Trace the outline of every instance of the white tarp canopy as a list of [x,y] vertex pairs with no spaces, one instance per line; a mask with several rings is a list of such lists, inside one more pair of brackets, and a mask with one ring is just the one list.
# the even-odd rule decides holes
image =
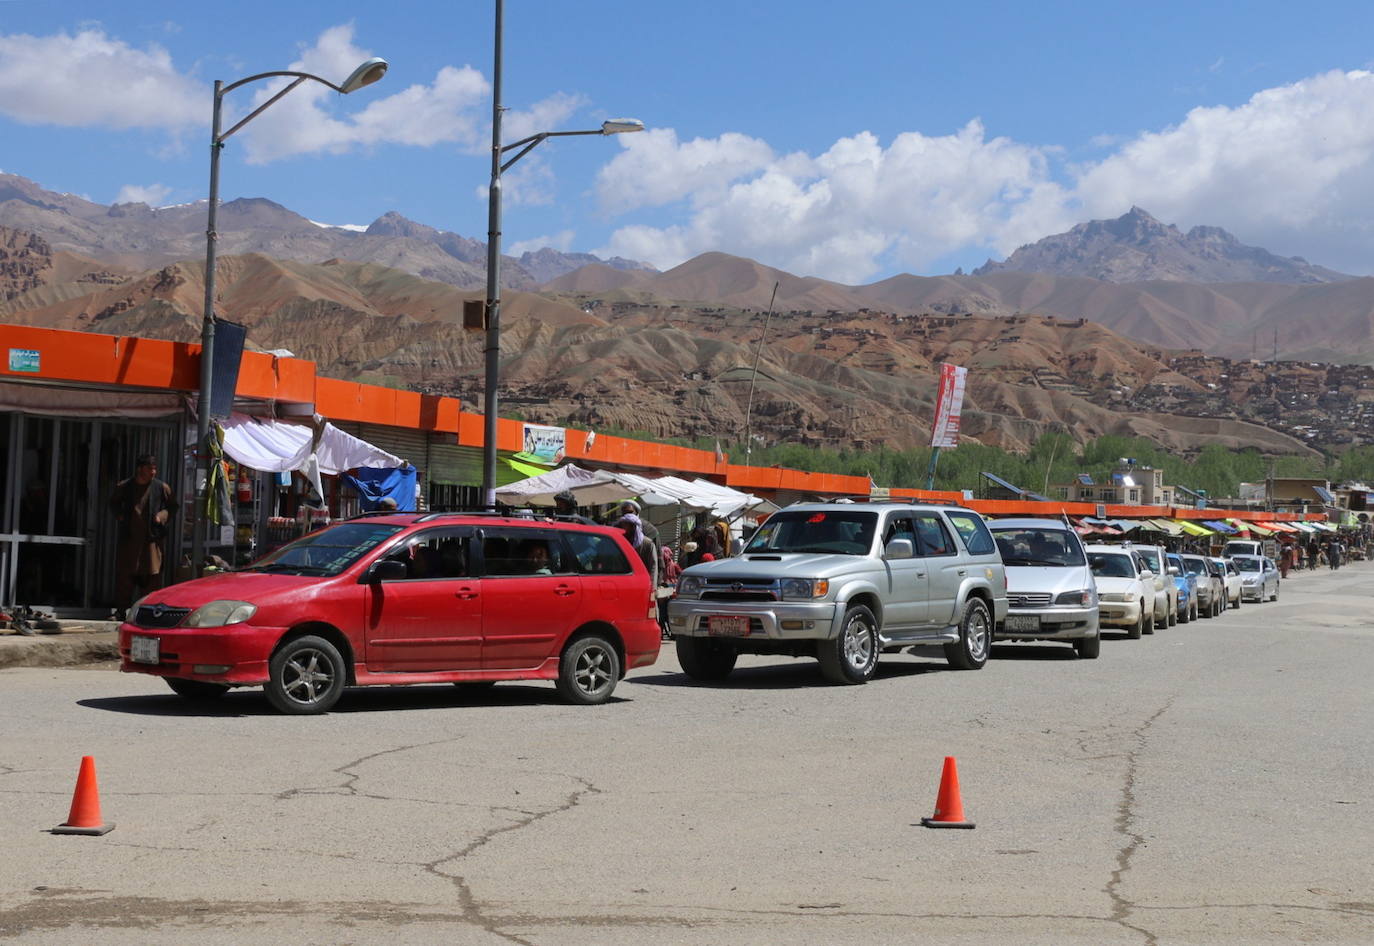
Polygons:
[[313,427],[235,413],[225,424],[224,451],[237,463],[255,470],[278,473],[305,469],[313,453],[320,473],[335,475],[344,471],[362,467],[391,469],[404,467],[405,461],[325,422],[316,445]]
[[728,518],[747,510],[773,510],[778,508],[766,500],[702,479],[691,481],[672,476],[650,477],[607,471],[589,471],[569,464],[547,473],[501,487],[496,492],[497,499],[506,504],[552,505],[554,496],[565,490],[571,491],[580,505],[591,505],[636,497],[649,506],[679,505],[692,510],[709,510],[719,518]]

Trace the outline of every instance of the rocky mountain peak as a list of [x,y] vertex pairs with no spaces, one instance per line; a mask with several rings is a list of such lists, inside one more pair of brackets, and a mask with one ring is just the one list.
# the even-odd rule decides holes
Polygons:
[[973,272],[978,277],[1000,272],[1031,272],[1091,278],[1114,283],[1157,281],[1209,283],[1252,282],[1299,284],[1332,283],[1354,278],[1295,258],[1278,257],[1265,249],[1246,245],[1224,229],[1213,226],[1195,226],[1184,235],[1176,225],[1163,223],[1138,205],[1119,218],[1082,222],[1066,232],[1020,247],[1003,262],[990,261]]
[[419,239],[433,239],[439,232],[435,228],[412,221],[396,211],[388,211],[368,226],[365,232],[370,235],[409,237]]

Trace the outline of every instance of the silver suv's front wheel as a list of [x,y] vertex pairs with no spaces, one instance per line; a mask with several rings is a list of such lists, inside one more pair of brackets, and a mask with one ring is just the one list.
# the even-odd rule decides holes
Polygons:
[[953,669],[964,670],[973,670],[982,668],[989,657],[992,637],[991,619],[986,603],[978,598],[969,598],[959,625],[959,640],[944,645],[946,660]]
[[845,613],[840,633],[834,640],[818,641],[818,657],[823,675],[829,682],[842,685],[863,684],[871,678],[876,669],[879,654],[878,637],[878,622],[871,610],[864,605],[853,605]]

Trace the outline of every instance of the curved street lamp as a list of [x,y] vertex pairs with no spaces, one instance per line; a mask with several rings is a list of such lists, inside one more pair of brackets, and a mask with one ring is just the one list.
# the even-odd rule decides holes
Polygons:
[[[314,74],[296,71],[271,71],[243,78],[226,86],[221,80],[215,80],[212,128],[209,201],[207,215],[207,243],[200,371],[200,388],[197,407],[196,486],[197,503],[193,534],[192,571],[197,577],[202,573],[206,536],[205,503],[209,480],[207,444],[209,433],[215,322],[214,306],[217,244],[216,222],[219,199],[219,158],[226,139],[306,80],[318,82],[341,94],[347,94],[374,83],[383,77],[389,65],[386,60],[374,57],[362,62],[339,86]],[[223,97],[229,92],[253,81],[282,76],[295,77],[295,81],[286,86],[226,131],[221,131]]]
[[[644,123],[636,119],[622,118],[605,120],[599,129],[572,131],[542,132],[503,146],[501,141],[502,93],[503,0],[495,0],[495,42],[493,76],[492,163],[489,199],[484,399],[483,472],[483,488],[484,504],[487,509],[495,510],[498,410],[497,390],[500,371],[500,296],[501,174],[543,141],[552,137],[619,134],[644,131]],[[517,148],[522,149],[503,163],[502,155]]]

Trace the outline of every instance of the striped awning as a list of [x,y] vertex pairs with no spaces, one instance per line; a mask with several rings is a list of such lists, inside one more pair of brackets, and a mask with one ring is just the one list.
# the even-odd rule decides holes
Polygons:
[[1190,520],[1174,520],[1183,532],[1188,535],[1199,537],[1214,535],[1214,531]]

